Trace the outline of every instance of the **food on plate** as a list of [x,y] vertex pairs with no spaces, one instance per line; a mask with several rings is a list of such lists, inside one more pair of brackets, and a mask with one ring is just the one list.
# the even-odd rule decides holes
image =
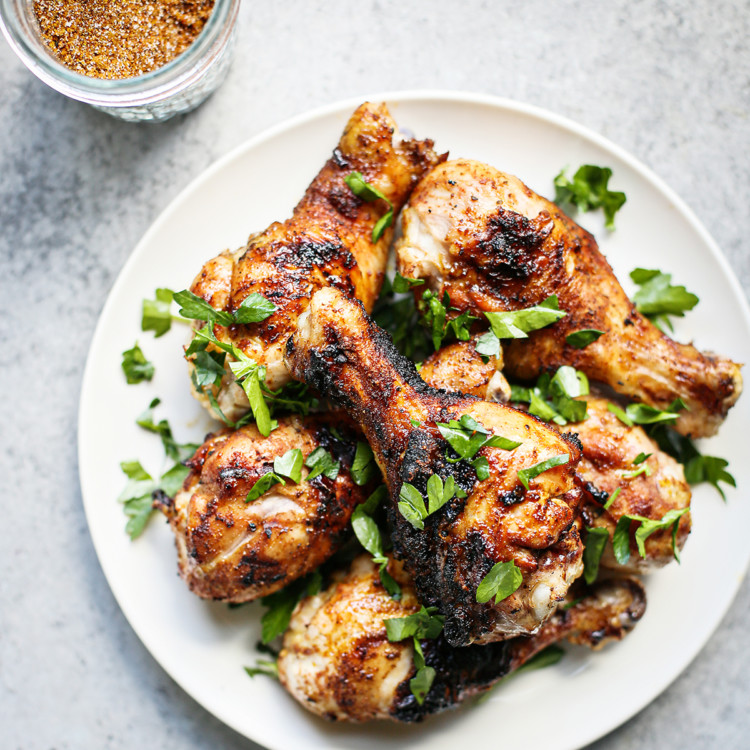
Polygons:
[[291,416],[279,418],[279,424],[268,437],[262,436],[254,425],[210,435],[187,463],[191,471],[174,499],[163,497],[158,501],[175,534],[180,575],[197,596],[236,603],[245,602],[273,593],[318,567],[334,553],[349,534],[349,523],[353,508],[367,498],[369,488],[357,485],[350,471],[356,452],[356,435],[343,415],[329,414],[310,417]]
[[[308,188],[289,220],[273,223],[264,231],[251,235],[245,247],[225,251],[205,264],[193,282],[190,290],[221,315],[210,321],[213,333],[222,344],[234,346],[253,365],[264,368],[264,387],[276,391],[291,380],[283,362],[283,348],[315,290],[330,286],[360,300],[370,311],[380,291],[393,229],[394,212],[398,212],[422,174],[439,161],[429,140],[419,141],[401,136],[385,104],[362,104],[351,117],[335,150]],[[220,384],[195,388],[196,395],[210,411],[213,399],[228,420],[237,420],[250,409],[248,397],[228,363],[237,358],[229,355]],[[219,351],[211,341],[207,350]],[[195,351],[187,350],[191,363]]]
[[393,600],[382,586],[375,566],[366,555],[358,556],[347,570],[339,571],[325,590],[302,600],[292,616],[278,661],[279,678],[284,686],[300,704],[313,713],[331,720],[365,721],[379,718],[409,723],[455,707],[484,692],[547,647],[564,639],[596,649],[609,641],[622,639],[635,625],[645,612],[645,592],[637,580],[626,578],[604,581],[571,594],[534,635],[480,646],[452,648],[441,633],[442,619],[422,607],[408,576],[400,563],[392,559],[388,566],[403,591],[400,601]]
[[[533,192],[518,179],[478,161],[458,160],[441,164],[421,181],[403,212],[403,238],[397,243],[398,271],[405,277],[424,280],[439,299],[447,295],[451,308],[483,318],[485,313],[515,311],[544,303],[554,294],[564,315],[554,326],[529,333],[529,337],[510,342],[505,348],[506,375],[529,381],[549,369],[569,364],[620,393],[661,411],[671,408],[679,398],[685,407],[677,417],[676,427],[682,434],[698,437],[714,435],[743,388],[739,366],[731,360],[674,342],[638,311],[626,295],[592,237],[550,202]],[[582,349],[570,344],[566,338],[582,331],[604,332]]]
[[[653,323],[693,307],[698,299],[662,272],[637,269],[631,276],[641,288],[630,302],[590,234],[515,178],[477,161],[443,161],[426,142],[400,136],[385,105],[364,104],[354,112],[337,147],[288,220],[251,236],[246,246],[208,261],[188,292],[159,289],[144,305],[143,329],[162,335],[172,323],[172,300],[195,326],[186,353],[196,396],[230,427],[209,435],[184,466],[179,463],[195,446],[176,444],[166,420],[155,422],[151,408],[137,423],[159,435],[174,466],[154,481],[137,461],[121,465],[130,480],[122,496],[132,537],[141,532],[151,512],[151,493],[175,532],[180,574],[197,596],[236,604],[264,598],[261,639],[266,651],[282,635],[279,659],[247,670],[272,674],[308,710],[327,719],[417,721],[461,704],[550,652],[561,639],[596,648],[625,636],[645,614],[645,593],[630,573],[644,574],[678,557],[691,529],[689,482],[735,483],[723,459],[702,455],[690,438],[714,434],[742,390],[739,364],[674,342]],[[559,201],[604,209],[608,228],[626,196],[608,189],[609,169],[584,164],[569,181],[562,172],[555,179]],[[152,379],[155,370],[137,344],[123,353],[122,368],[129,384]],[[398,272],[380,295],[396,215],[407,200],[397,254]],[[407,358],[369,314],[392,332]]]
[[[685,479],[683,467],[672,457],[663,451],[640,425],[627,425],[610,410],[613,402],[596,395],[584,395],[576,398],[586,404],[585,419],[561,426],[549,421],[552,429],[576,432],[582,444],[582,455],[577,470],[584,481],[593,485],[581,509],[587,527],[607,530],[612,541],[619,521],[625,516],[637,516],[657,523],[666,517],[677,521],[677,530],[673,539],[671,523],[665,523],[648,535],[644,543],[644,556],[640,555],[635,534],[640,525],[635,519],[625,531],[629,540],[627,561],[617,562],[612,544],[604,545],[600,561],[604,567],[641,573],[666,565],[684,545],[690,531],[691,521],[689,511],[691,492]],[[489,400],[511,400],[510,387],[506,398],[501,398],[495,385],[502,363],[502,356],[483,359],[476,351],[475,340],[450,344],[431,355],[420,369],[420,376],[432,387],[449,389],[453,381],[459,383],[461,391]],[[452,374],[457,362],[460,373]]]
[[435,390],[425,384],[410,361],[400,355],[386,334],[367,315],[362,305],[334,288],[324,288],[316,292],[286,347],[286,362],[292,374],[344,408],[363,430],[386,479],[391,498],[386,511],[396,556],[405,560],[421,602],[445,614],[445,637],[452,646],[485,643],[533,632],[550,616],[582,569],[582,546],[574,521],[582,493],[576,482],[575,468],[581,455],[577,438],[559,434],[531,416],[502,404],[482,401],[472,396]]

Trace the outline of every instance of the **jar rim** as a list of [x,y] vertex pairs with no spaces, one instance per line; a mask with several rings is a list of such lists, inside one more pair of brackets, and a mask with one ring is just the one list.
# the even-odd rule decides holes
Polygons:
[[0,0],[0,27],[11,47],[25,66],[41,80],[55,90],[73,99],[97,106],[112,107],[131,107],[152,104],[190,86],[203,75],[213,60],[224,48],[235,25],[241,0],[217,0],[205,25],[195,40],[179,55],[165,64],[147,73],[129,78],[107,79],[83,75],[68,68],[57,60],[37,34],[32,39],[18,16],[18,0]]

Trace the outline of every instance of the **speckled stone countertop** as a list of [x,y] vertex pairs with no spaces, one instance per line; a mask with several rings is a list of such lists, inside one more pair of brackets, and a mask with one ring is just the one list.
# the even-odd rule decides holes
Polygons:
[[[412,2],[331,0],[326,3],[244,3],[234,65],[224,86],[197,111],[159,126],[125,124],[49,90],[20,65],[4,41],[0,41],[0,235],[1,281],[0,372],[7,404],[2,432],[3,538],[0,550],[0,740],[1,748],[95,750],[138,747],[187,750],[255,747],[208,714],[171,681],[140,643],[116,605],[95,556],[82,507],[76,462],[76,416],[85,357],[97,318],[115,277],[142,234],[174,196],[217,157],[274,123],[321,104],[385,89],[445,88],[493,93],[548,108],[598,131],[646,163],[687,201],[721,246],[747,292],[750,288],[750,253],[746,239],[750,184],[747,155],[750,147],[750,19],[747,3],[727,0],[522,2]],[[747,646],[750,582],[746,581],[719,630],[685,673],[645,711],[593,746],[600,750],[635,748],[742,748],[750,743],[750,650]]]

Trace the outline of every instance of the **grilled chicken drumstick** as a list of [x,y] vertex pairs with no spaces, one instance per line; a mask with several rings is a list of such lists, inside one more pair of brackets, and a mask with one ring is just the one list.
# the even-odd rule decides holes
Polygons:
[[[261,322],[225,327],[216,325],[213,332],[221,342],[234,344],[253,361],[266,367],[265,385],[275,390],[290,380],[282,359],[283,347],[315,290],[328,285],[361,300],[370,311],[380,291],[393,228],[389,228],[373,243],[373,227],[389,208],[386,200],[363,201],[354,194],[344,179],[354,172],[360,172],[367,183],[380,191],[398,212],[422,174],[439,161],[429,142],[401,138],[385,104],[365,103],[351,117],[336,149],[308,188],[289,220],[272,224],[265,231],[251,236],[246,246],[236,251],[225,251],[204,265],[190,290],[220,311],[236,312],[247,296],[257,292],[275,305],[277,311]],[[216,394],[218,404],[228,418],[235,420],[249,410],[247,398],[228,369]],[[204,394],[196,394],[208,409],[208,400]]]
[[[188,463],[192,470],[174,500],[161,500],[161,506],[175,534],[180,574],[194,593],[201,597],[239,603],[270,594],[318,567],[336,551],[349,532],[349,521],[354,507],[366,499],[369,489],[355,485],[349,472],[355,452],[356,437],[340,414],[304,418],[297,416],[279,418],[279,427],[264,438],[253,424],[235,431],[223,430],[209,437]],[[299,449],[304,458],[321,446],[341,465],[335,480],[321,474],[308,481],[309,470],[303,466],[299,484],[287,478],[284,484],[276,483],[254,500],[246,502],[248,493],[258,480],[273,469],[275,460],[290,450]]]
[[383,620],[408,616],[421,608],[409,577],[395,560],[388,567],[403,589],[401,601],[392,600],[382,586],[376,568],[367,554],[355,559],[348,570],[337,574],[333,583],[319,594],[303,599],[292,616],[278,661],[280,682],[305,709],[330,720],[365,721],[379,718],[409,723],[455,707],[481,693],[549,645],[564,639],[596,649],[613,640],[620,640],[637,624],[645,610],[645,592],[634,578],[599,582],[552,615],[533,637],[521,637],[485,646],[451,647],[443,637],[420,641],[427,665],[435,670],[435,678],[421,706],[412,694],[409,683],[416,673],[411,641],[389,642]]
[[[675,427],[684,434],[700,437],[713,435],[742,390],[740,367],[729,359],[699,352],[693,346],[676,343],[635,310],[591,236],[551,203],[533,192],[518,179],[477,161],[457,160],[439,165],[420,182],[403,213],[403,237],[397,245],[399,272],[407,278],[424,278],[441,299],[447,292],[452,307],[478,315],[490,311],[512,311],[535,305],[555,293],[566,316],[550,327],[530,333],[529,338],[511,342],[504,351],[508,374],[529,381],[544,371],[567,363],[620,393],[660,409],[667,409],[679,396],[689,408],[681,412]],[[566,344],[566,334],[582,329],[598,329],[606,333],[581,350]]]
[[[445,636],[452,645],[490,642],[533,631],[549,616],[582,569],[582,546],[576,529],[571,527],[582,493],[575,483],[575,468],[581,452],[576,438],[560,435],[536,419],[502,404],[491,404],[463,394],[441,392],[426,386],[411,362],[400,355],[384,331],[367,316],[361,304],[328,287],[317,292],[287,345],[286,361],[291,373],[345,408],[364,431],[387,482],[391,498],[387,511],[396,556],[405,560],[421,601],[446,615]],[[478,482],[476,470],[467,460],[453,461],[453,450],[437,427],[464,418],[464,424],[478,423],[486,431],[519,443],[515,450],[483,446],[475,456],[486,461],[488,478]],[[444,505],[424,518],[423,529],[414,526],[397,507],[404,494],[420,493],[427,506],[428,482],[434,474],[446,483],[453,476],[458,493]],[[513,560],[523,574],[522,587],[500,602],[477,603],[476,597],[479,584],[496,564]],[[524,487],[519,471],[540,472]],[[543,471],[543,463],[549,461],[559,464]]]
[[[681,510],[690,506],[691,492],[685,479],[682,465],[660,449],[639,425],[627,426],[608,410],[609,400],[591,395],[582,397],[587,403],[588,419],[561,427],[549,422],[551,429],[576,432],[582,444],[582,456],[577,471],[584,481],[593,485],[590,498],[599,498],[599,502],[583,500],[582,512],[587,526],[607,528],[611,538],[619,519],[626,514],[658,520],[671,510]],[[502,367],[502,357],[485,360],[476,352],[473,341],[453,343],[442,348],[427,359],[419,371],[421,376],[431,387],[468,393],[489,401],[509,400],[510,388],[498,370]],[[601,562],[602,566],[621,571],[645,573],[669,563],[674,559],[671,527],[653,532],[645,541],[645,558],[640,556],[634,537],[634,523],[630,541],[631,553],[627,565],[620,565],[614,557],[611,544],[606,546]],[[691,520],[689,511],[681,517],[675,541],[677,549],[683,548],[690,531]],[[648,471],[636,476],[629,476],[640,468],[632,462],[641,454],[650,455],[643,463]],[[613,493],[617,493],[610,507],[603,511],[601,506]],[[497,383],[505,383],[507,389],[497,387]]]

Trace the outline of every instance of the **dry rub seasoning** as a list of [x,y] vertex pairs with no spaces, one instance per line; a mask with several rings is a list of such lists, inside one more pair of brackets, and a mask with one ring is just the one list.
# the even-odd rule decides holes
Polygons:
[[134,77],[161,67],[185,50],[198,36],[212,11],[215,0],[34,0],[34,9],[43,39],[64,65],[76,72],[92,77],[114,79]]

